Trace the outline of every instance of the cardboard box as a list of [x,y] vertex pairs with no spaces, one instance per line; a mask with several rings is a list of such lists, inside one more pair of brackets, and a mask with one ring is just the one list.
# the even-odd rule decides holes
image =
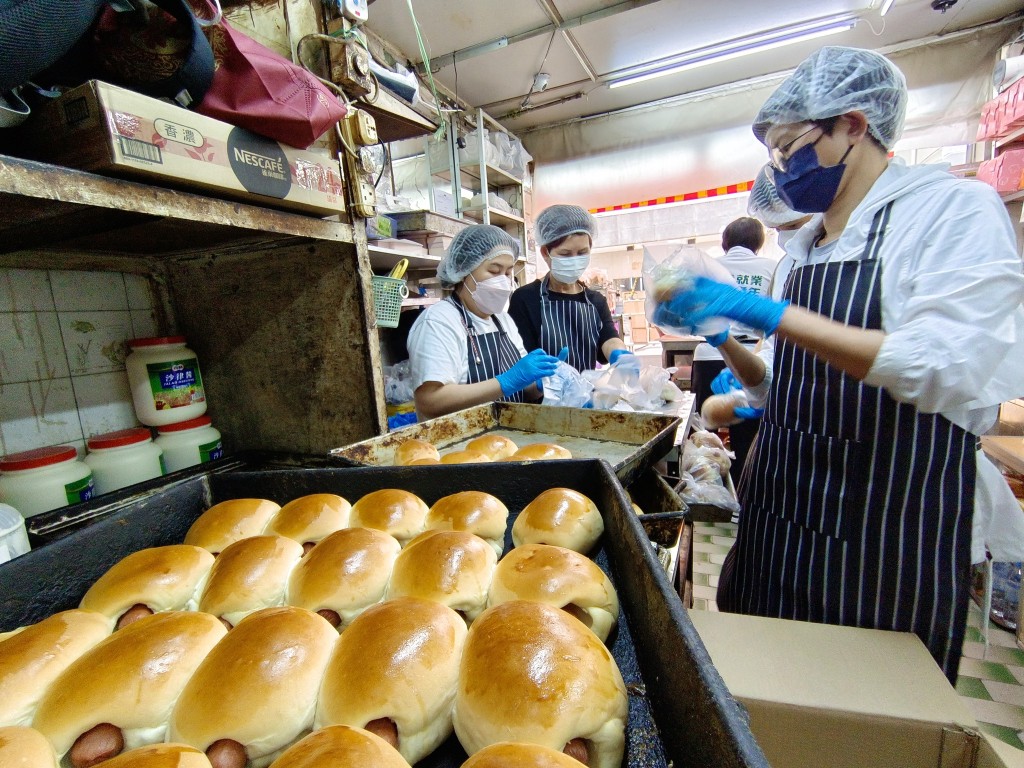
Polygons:
[[987,768],[1006,765],[980,732],[977,724],[916,634],[835,626],[693,610],[688,614],[730,692],[749,712],[752,731],[773,768]]
[[367,239],[372,240],[394,238],[398,236],[397,222],[394,218],[381,214],[377,214],[374,216],[366,219],[366,225]]
[[39,159],[74,168],[163,181],[178,186],[214,191],[226,197],[328,215],[344,211],[344,186],[339,163],[325,151],[296,149],[231,125],[131,91],[95,80],[67,92],[35,113],[27,125],[32,128],[34,152]]

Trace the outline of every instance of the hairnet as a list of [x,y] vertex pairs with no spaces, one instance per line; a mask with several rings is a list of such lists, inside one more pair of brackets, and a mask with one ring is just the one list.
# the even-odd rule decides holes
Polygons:
[[781,199],[767,173],[766,168],[762,167],[759,171],[749,196],[747,210],[748,214],[756,218],[766,226],[774,228],[790,224],[806,217],[807,214],[795,211],[788,207]]
[[560,204],[551,206],[543,210],[535,221],[535,235],[537,243],[541,246],[545,246],[575,234],[588,234],[592,240],[596,232],[596,222],[593,216],[583,208],[573,205]]
[[821,120],[854,111],[861,111],[867,116],[870,132],[886,149],[890,149],[902,133],[908,96],[905,78],[900,70],[882,55],[869,50],[830,46],[821,49],[803,61],[789,78],[784,81],[761,107],[753,125],[753,133],[763,143],[771,126]]
[[452,287],[460,282],[477,267],[485,262],[504,254],[509,254],[518,259],[519,254],[519,243],[515,238],[497,226],[480,224],[466,227],[454,237],[437,268],[437,276],[446,287]]

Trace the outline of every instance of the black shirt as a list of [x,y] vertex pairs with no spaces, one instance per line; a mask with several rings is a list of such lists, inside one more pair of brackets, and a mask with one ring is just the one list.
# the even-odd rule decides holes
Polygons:
[[[508,312],[516,324],[527,352],[540,347],[541,321],[541,311],[540,294],[541,280],[537,280],[514,291],[511,297]],[[580,293],[572,294],[557,293],[548,286],[548,297],[551,302],[566,301],[584,302],[586,297],[597,310],[601,321],[598,339],[597,359],[603,363],[608,362],[601,348],[605,342],[619,336],[612,319],[606,298],[600,293],[589,288]]]

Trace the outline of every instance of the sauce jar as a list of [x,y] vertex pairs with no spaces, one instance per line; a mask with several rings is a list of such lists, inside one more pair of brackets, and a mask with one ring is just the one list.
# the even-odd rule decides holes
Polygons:
[[158,435],[154,442],[162,449],[166,473],[222,458],[223,454],[221,433],[211,425],[211,420],[209,416],[204,415],[187,421],[157,427]]
[[0,500],[18,509],[26,518],[37,514],[92,498],[94,491],[94,482],[92,472],[88,465],[78,459],[77,450],[72,446],[51,446],[8,455],[0,459]]
[[186,347],[186,338],[181,336],[134,339],[127,343],[132,350],[125,362],[136,414],[140,422],[148,426],[158,426],[192,419],[205,413],[207,406],[197,355]]
[[96,493],[105,493],[163,475],[162,451],[153,441],[148,428],[136,427],[92,437],[87,440],[88,453],[84,461],[93,471]]

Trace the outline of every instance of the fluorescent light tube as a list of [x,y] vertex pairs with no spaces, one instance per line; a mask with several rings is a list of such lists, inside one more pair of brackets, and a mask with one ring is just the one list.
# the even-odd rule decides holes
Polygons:
[[853,28],[859,19],[854,16],[845,15],[796,24],[789,27],[758,33],[747,37],[708,46],[651,63],[633,68],[633,74],[627,74],[608,81],[608,88],[615,88],[680,72],[684,70],[741,57],[756,52],[769,50],[800,41],[804,41],[833,34]]
[[887,14],[894,3],[894,0],[883,0],[880,10],[880,15],[884,17]]

